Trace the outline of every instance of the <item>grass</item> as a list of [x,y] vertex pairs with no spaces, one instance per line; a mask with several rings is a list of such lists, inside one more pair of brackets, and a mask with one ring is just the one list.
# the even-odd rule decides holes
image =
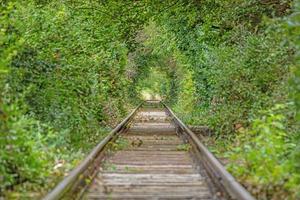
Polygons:
[[190,144],[179,144],[181,145],[177,145],[176,148],[177,150],[182,151],[189,151],[191,148]]

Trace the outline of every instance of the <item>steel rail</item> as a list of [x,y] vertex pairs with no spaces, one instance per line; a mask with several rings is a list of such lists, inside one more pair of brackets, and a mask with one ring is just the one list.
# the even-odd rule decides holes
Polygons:
[[91,152],[77,167],[70,172],[68,176],[61,181],[54,189],[43,198],[45,200],[58,200],[62,198],[74,184],[83,172],[88,169],[88,168],[93,162],[97,157],[99,154],[116,135],[121,130],[128,124],[137,111],[141,106],[144,103],[141,103],[119,124],[109,133],[109,135],[104,138]]
[[176,125],[177,125],[188,135],[200,152],[201,156],[208,162],[209,166],[204,166],[211,168],[211,169],[206,169],[209,174],[212,169],[213,171],[213,173],[211,173],[212,179],[216,179],[221,184],[223,188],[221,189],[225,190],[232,199],[243,200],[255,200],[255,198],[239,183],[235,180],[235,179],[224,167],[217,159],[205,146],[193,132],[182,122],[166,104],[162,102],[167,111],[173,119]]

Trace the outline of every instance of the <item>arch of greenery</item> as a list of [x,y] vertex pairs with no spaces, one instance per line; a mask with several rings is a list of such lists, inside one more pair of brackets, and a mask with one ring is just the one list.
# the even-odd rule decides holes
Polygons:
[[[128,1],[92,0],[45,1],[41,0],[10,0],[0,2],[0,180],[0,194],[5,194],[8,198],[14,195],[42,194],[71,168],[103,137],[110,127],[114,126],[140,99],[153,97],[164,99],[188,125],[208,125],[215,133],[210,140],[210,147],[220,158],[224,157],[232,163],[228,168],[256,197],[297,199],[300,184],[299,157],[299,113],[300,105],[299,78],[299,0],[226,0]],[[61,161],[66,164],[57,170],[52,169]]]

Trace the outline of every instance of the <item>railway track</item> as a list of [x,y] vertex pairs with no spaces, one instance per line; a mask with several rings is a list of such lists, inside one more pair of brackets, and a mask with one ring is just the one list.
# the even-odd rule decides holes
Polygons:
[[45,197],[44,200],[69,199],[187,199],[201,199],[205,200],[212,199],[230,199],[255,200],[225,169],[215,157],[211,154],[194,133],[187,128],[175,115],[168,106],[160,102],[150,101],[140,105],[103,140],[99,143],[81,164],[76,168]]

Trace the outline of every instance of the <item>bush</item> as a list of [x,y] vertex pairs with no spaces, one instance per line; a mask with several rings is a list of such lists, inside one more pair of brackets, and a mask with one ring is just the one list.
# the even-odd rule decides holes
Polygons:
[[[281,113],[289,113],[294,106],[276,105],[275,107],[264,114],[263,117],[253,120],[250,130],[245,130],[236,138],[235,143],[236,147],[232,149],[231,156],[231,161],[233,161],[229,166],[229,170],[241,180],[248,189],[260,199],[283,199],[292,194],[295,195],[299,189],[300,174],[295,170],[294,165],[296,164],[291,157],[292,153],[295,149],[296,145],[294,138],[294,133],[287,133],[287,126],[291,126],[287,119],[288,115],[284,115]],[[290,196],[290,198],[296,198],[294,195],[294,197]]]
[[15,186],[29,182],[39,185],[44,183],[44,177],[49,175],[49,171],[47,169],[54,158],[53,153],[52,155],[53,150],[48,140],[52,141],[55,134],[55,132],[45,125],[34,119],[24,115],[17,104],[10,104],[12,105],[2,107],[3,111],[5,114],[5,118],[1,120],[1,135],[0,146],[3,151],[0,152],[0,156],[1,192],[8,188],[13,189],[13,186]]

